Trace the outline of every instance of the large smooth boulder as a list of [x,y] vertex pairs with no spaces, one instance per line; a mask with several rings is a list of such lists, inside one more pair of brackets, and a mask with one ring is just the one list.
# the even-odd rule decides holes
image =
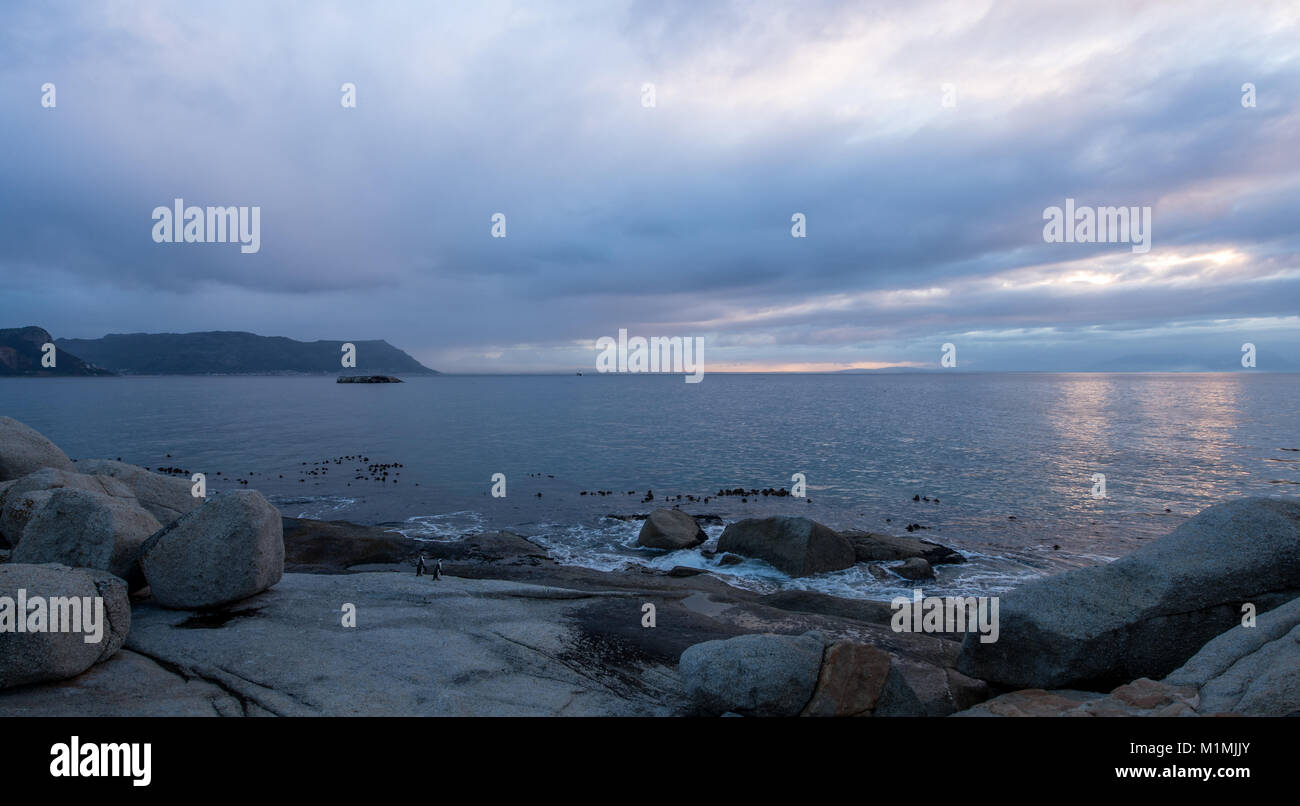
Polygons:
[[936,578],[934,572],[929,562],[919,557],[908,558],[901,566],[892,569],[906,580],[916,581]]
[[133,590],[144,586],[138,563],[141,547],[148,538],[162,528],[158,520],[131,499],[117,498],[84,490],[63,488],[51,491],[49,499],[32,517],[12,555],[12,562],[30,564],[57,563],[74,567],[100,569],[125,580]]
[[140,467],[113,460],[103,459],[83,459],[76,463],[77,469],[84,473],[115,478],[127,484],[143,507],[148,510],[164,525],[173,522],[182,515],[199,507],[203,500],[192,495],[192,484],[188,479],[168,476],[152,472]]
[[154,534],[142,548],[140,565],[155,600],[167,608],[196,609],[215,607],[250,597],[276,584],[282,578],[285,555],[281,515],[259,492],[248,490],[222,493]]
[[816,689],[822,662],[824,642],[820,635],[810,632],[799,636],[764,634],[744,635],[724,640],[707,641],[688,647],[681,655],[679,668],[686,691],[702,712],[713,714],[732,712],[748,716],[795,716],[801,713]]
[[6,416],[0,416],[0,482],[17,479],[42,468],[49,467],[72,470],[72,463],[63,451],[37,431],[18,421]]
[[29,474],[17,480],[7,482],[4,490],[0,490],[0,534],[12,545],[17,545],[28,523],[35,514],[49,499],[53,491],[59,489],[75,489],[136,502],[133,491],[123,481],[103,476],[96,476],[51,468],[45,468]]
[[1165,536],[1108,565],[1080,569],[1026,583],[1000,598],[1000,640],[983,644],[971,633],[964,641],[958,667],[964,674],[1013,688],[1087,688],[1101,690],[1142,677],[1159,679],[1185,662],[1208,641],[1239,623],[1243,603],[1253,603],[1261,613],[1300,594],[1300,501],[1254,497],[1213,506]]
[[727,526],[719,541],[718,550],[764,560],[790,576],[805,576],[848,568],[855,563],[855,553],[851,544],[832,529],[807,518],[782,516],[757,519],[745,519]]
[[1165,678],[1164,683],[1177,686],[1195,686],[1199,691],[1200,703],[1197,709],[1202,714],[1228,712],[1254,716],[1283,716],[1300,713],[1300,597],[1280,607],[1259,615],[1253,627],[1239,625],[1210,641],[1185,664]]
[[929,564],[958,563],[966,562],[965,557],[953,549],[925,540],[850,529],[838,533],[850,542],[854,549],[857,562],[881,562],[919,558],[926,560]]
[[679,510],[662,508],[656,510],[649,515],[644,523],[637,540],[638,545],[651,548],[674,550],[693,547],[705,542],[707,536],[692,516]]
[[[130,627],[130,609],[125,582],[106,573],[52,564],[42,565],[7,563],[0,566],[0,689],[32,683],[71,678],[112,655],[123,645]],[[66,614],[81,613],[80,622],[54,624],[55,612]],[[43,631],[16,632],[16,618],[25,617],[25,627],[43,627]],[[20,592],[29,612],[20,614],[18,606]],[[38,600],[45,618],[35,623]],[[78,601],[74,607],[68,597],[75,597]],[[96,598],[103,604],[95,608]]]

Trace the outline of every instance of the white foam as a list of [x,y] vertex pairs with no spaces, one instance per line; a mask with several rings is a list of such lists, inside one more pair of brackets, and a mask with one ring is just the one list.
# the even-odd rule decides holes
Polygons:
[[421,515],[408,518],[403,525],[392,529],[408,538],[441,542],[455,541],[467,534],[482,531],[484,519],[480,513],[472,511],[458,511],[435,515]]
[[314,496],[302,497],[280,496],[269,496],[268,501],[282,511],[288,510],[292,511],[297,510],[299,514],[292,516],[296,518],[320,520],[346,509],[357,503],[357,499],[340,496]]
[[[725,524],[713,524],[702,527],[708,539],[699,547],[670,551],[643,548],[636,544],[643,522],[604,517],[594,524],[561,524],[545,522],[512,528],[547,550],[551,557],[562,564],[615,573],[638,565],[664,571],[680,566],[700,569],[715,574],[732,586],[762,594],[791,589],[818,592],[841,597],[887,601],[897,596],[911,596],[913,587],[922,587],[928,595],[993,595],[1008,591],[1024,581],[1044,575],[1044,569],[1031,567],[1018,558],[963,550],[968,563],[934,565],[936,579],[913,582],[893,574],[886,580],[879,579],[861,562],[849,568],[808,577],[791,577],[764,561],[747,557],[731,565],[719,565],[721,555],[709,558],[701,550],[715,551]],[[470,510],[451,513],[415,516],[393,530],[411,538],[444,542],[457,540],[467,534],[481,531],[486,521],[482,514]],[[875,563],[889,569],[903,564],[899,562]]]

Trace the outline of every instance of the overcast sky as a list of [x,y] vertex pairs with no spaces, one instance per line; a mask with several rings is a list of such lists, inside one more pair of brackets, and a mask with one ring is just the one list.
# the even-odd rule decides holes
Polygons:
[[[14,3],[0,5],[0,327],[41,325],[59,337],[95,338],[111,332],[239,330],[304,339],[385,339],[441,371],[566,371],[595,365],[594,341],[626,327],[632,335],[703,336],[708,370],[937,366],[943,342],[957,345],[959,366],[975,369],[1234,368],[1244,341],[1258,345],[1259,368],[1300,369],[1300,4],[1196,2],[713,3],[688,2],[508,3]],[[196,206],[260,206],[261,251],[244,255],[236,244],[155,244],[151,211],[178,198]],[[1151,251],[1137,254],[1128,244],[1045,243],[1043,211],[1070,198],[1079,205],[1152,207]],[[507,238],[490,237],[495,212],[506,214]],[[807,238],[791,237],[792,214],[805,214]],[[343,83],[356,84],[356,108],[341,105]],[[55,84],[55,107],[42,106],[46,82]],[[1255,107],[1243,106],[1245,83],[1255,85]]]

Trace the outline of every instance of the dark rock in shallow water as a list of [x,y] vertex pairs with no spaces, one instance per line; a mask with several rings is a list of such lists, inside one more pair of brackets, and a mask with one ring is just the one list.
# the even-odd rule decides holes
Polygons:
[[891,577],[888,571],[883,566],[875,564],[868,564],[868,571],[872,576],[878,580],[886,582],[891,581]]
[[283,517],[282,524],[284,537],[286,570],[291,572],[325,574],[348,573],[350,569],[386,565],[414,565],[418,556],[423,553],[427,563],[435,561],[514,564],[518,563],[551,562],[545,550],[523,537],[509,532],[485,532],[466,536],[454,541],[417,541],[387,527],[361,525],[344,521],[323,521]]
[[480,563],[494,563],[501,562],[535,564],[541,561],[553,563],[545,549],[520,535],[505,531],[493,531],[467,535],[457,542],[433,544],[434,556],[442,558]]
[[757,519],[745,519],[727,526],[718,543],[719,551],[763,559],[791,576],[804,576],[847,568],[854,564],[855,556],[852,544],[828,527],[806,518],[781,516]]
[[857,562],[875,562],[901,560],[919,557],[931,564],[954,563],[963,563],[967,560],[953,549],[925,540],[850,529],[839,533],[853,545]]
[[401,379],[391,376],[375,375],[373,376],[339,376],[336,381],[338,383],[402,383]]
[[930,564],[924,559],[918,557],[914,557],[905,561],[902,565],[891,570],[908,580],[915,581],[935,578],[935,574]]
[[708,572],[704,569],[695,568],[686,566],[676,566],[667,572],[668,576],[679,578],[697,576]]
[[286,571],[305,573],[345,573],[350,566],[374,564],[392,564],[414,562],[421,548],[417,542],[399,533],[378,527],[364,526],[343,521],[323,521],[282,517]]
[[644,523],[638,537],[637,544],[644,547],[673,550],[692,547],[705,542],[708,538],[692,516],[679,510],[659,509],[651,513]]
[[1159,679],[1189,659],[1209,640],[1240,623],[1243,603],[1251,603],[1262,613],[1300,594],[1300,501],[1250,497],[1210,507],[1169,534],[1107,565],[1079,569],[1027,583],[1000,598],[1000,640],[983,644],[972,633],[964,641],[958,669],[968,675],[1013,688],[1090,688],[1102,690],[1143,677]]
[[[619,514],[615,513],[606,513],[603,517],[624,522],[628,522],[636,520],[640,520],[644,521],[650,517],[650,513]],[[697,514],[690,516],[698,523],[705,523],[721,525],[724,521],[718,514]],[[590,492],[589,495],[605,495],[605,492]]]

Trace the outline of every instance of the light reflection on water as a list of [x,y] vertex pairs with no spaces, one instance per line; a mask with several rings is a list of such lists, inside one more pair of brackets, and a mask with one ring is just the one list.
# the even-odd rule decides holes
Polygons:
[[[575,376],[413,378],[400,385],[339,387],[328,377],[199,377],[76,379],[0,379],[0,412],[32,424],[76,457],[107,456],[146,466],[170,465],[209,473],[209,488],[227,489],[236,475],[278,500],[286,514],[400,523],[411,533],[446,539],[457,528],[515,528],[588,565],[690,563],[692,556],[666,558],[634,547],[636,525],[601,517],[648,511],[672,494],[711,495],[720,487],[790,487],[793,472],[806,473],[811,500],[720,498],[684,509],[732,518],[776,513],[809,515],[830,525],[899,533],[910,522],[928,527],[915,535],[947,543],[974,555],[978,561],[942,572],[940,585],[992,588],[1005,581],[1120,556],[1213,503],[1240,495],[1294,495],[1300,471],[1300,374],[971,374],[908,375],[709,375],[702,384],[684,384],[679,377],[583,375]],[[330,465],[331,473],[306,477],[310,463],[347,454],[403,466],[387,483],[355,478],[352,465]],[[873,581],[848,574],[807,584],[874,591]],[[500,471],[510,479],[507,499],[489,497],[490,477]],[[1092,499],[1092,473],[1106,474],[1108,499]],[[938,497],[940,504],[911,501],[916,494]],[[748,575],[760,585],[765,570],[754,566]],[[613,496],[581,496],[594,489],[615,491]],[[640,502],[652,488],[655,502]]]

